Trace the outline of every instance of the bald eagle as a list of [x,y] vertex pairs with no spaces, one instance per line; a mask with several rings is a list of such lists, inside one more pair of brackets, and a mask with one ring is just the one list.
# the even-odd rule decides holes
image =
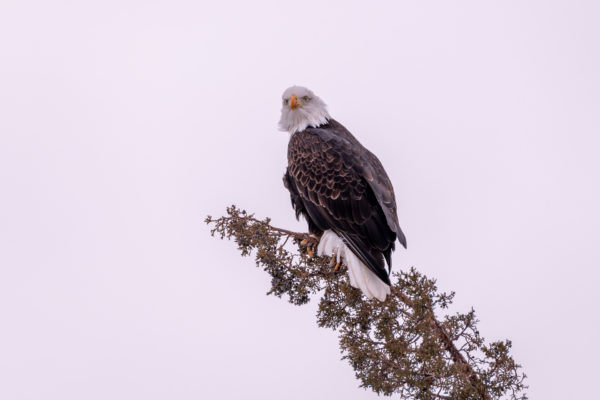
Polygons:
[[406,239],[399,225],[393,187],[380,161],[368,150],[343,126],[329,115],[325,103],[308,88],[293,86],[283,92],[280,129],[290,133],[288,148],[288,166],[283,179],[285,187],[289,190],[292,204],[298,219],[301,214],[306,219],[309,231],[320,238],[317,248],[317,255],[332,257],[332,265],[342,263],[347,266],[350,283],[353,287],[358,288],[369,298],[376,298],[383,301],[390,292],[391,253],[395,248],[396,239],[406,248]]

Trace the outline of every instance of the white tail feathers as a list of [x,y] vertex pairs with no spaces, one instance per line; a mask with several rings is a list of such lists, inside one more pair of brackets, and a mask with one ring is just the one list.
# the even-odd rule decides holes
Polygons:
[[321,237],[317,250],[318,256],[330,256],[337,255],[337,262],[342,258],[343,264],[347,266],[350,283],[353,287],[360,289],[368,298],[376,298],[381,301],[384,301],[387,295],[390,294],[390,287],[378,277],[351,251],[337,234],[330,230],[326,230]]

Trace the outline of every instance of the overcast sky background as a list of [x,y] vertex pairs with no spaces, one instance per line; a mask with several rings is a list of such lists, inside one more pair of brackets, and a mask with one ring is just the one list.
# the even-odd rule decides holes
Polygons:
[[489,340],[513,339],[513,354],[528,375],[531,399],[593,398],[598,373],[600,181],[600,3],[593,1],[545,1],[377,2],[294,2],[102,1],[95,2],[3,0],[0,5],[0,393],[2,399],[302,399],[375,399],[377,395],[359,388],[350,365],[341,360],[335,333],[315,326],[315,303],[300,308],[266,294],[270,279],[248,259],[240,258],[233,243],[211,239],[203,220],[207,214],[219,216],[232,202],[279,226],[302,230],[306,224],[295,221],[281,178],[285,168],[288,134],[277,131],[281,92],[292,83],[309,86],[329,104],[330,112],[379,157],[396,187],[399,219],[410,248],[394,253],[395,269],[415,267],[437,280],[442,290],[457,292],[454,310],[477,309],[482,334]]

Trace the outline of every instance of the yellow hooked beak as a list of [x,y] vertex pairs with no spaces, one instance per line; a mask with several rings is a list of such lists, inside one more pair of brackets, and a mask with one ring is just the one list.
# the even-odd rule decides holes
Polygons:
[[290,107],[293,111],[297,106],[299,106],[302,104],[298,102],[298,99],[296,95],[292,95],[290,98]]

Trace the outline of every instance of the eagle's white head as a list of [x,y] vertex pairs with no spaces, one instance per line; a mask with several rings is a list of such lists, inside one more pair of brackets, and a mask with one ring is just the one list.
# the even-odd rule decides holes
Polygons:
[[301,86],[292,86],[284,91],[282,98],[282,104],[281,117],[279,122],[279,126],[282,131],[286,131],[292,134],[296,132],[302,131],[308,127],[317,127],[326,123],[330,117],[325,103],[309,89]]

